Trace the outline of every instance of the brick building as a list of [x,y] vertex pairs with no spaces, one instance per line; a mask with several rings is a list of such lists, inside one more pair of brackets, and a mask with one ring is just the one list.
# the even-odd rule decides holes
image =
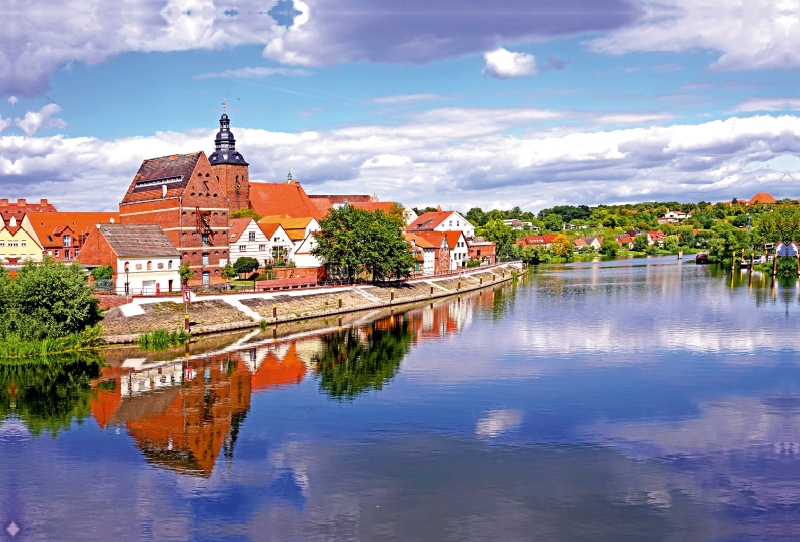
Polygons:
[[98,223],[107,224],[119,221],[119,213],[113,212],[28,212],[27,217],[42,249],[47,256],[56,260],[68,263],[77,258],[88,236]]
[[41,199],[39,203],[27,202],[27,199],[20,199],[16,202],[11,202],[5,197],[0,200],[0,214],[6,221],[13,215],[19,222],[24,215],[30,212],[56,212],[56,208],[45,199]]
[[120,222],[124,224],[159,224],[180,253],[182,262],[187,262],[196,275],[189,281],[189,285],[224,283],[220,270],[229,259],[229,247],[228,230],[230,205],[226,193],[217,177],[216,173],[203,151],[188,154],[167,156],[143,161],[120,205]]

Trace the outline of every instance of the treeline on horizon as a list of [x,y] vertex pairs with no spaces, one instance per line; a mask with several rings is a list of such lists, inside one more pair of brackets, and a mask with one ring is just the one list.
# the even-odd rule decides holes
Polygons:
[[[599,226],[611,228],[659,229],[658,219],[670,211],[692,213],[693,217],[684,223],[700,229],[709,229],[719,220],[727,220],[737,227],[744,227],[747,223],[747,213],[754,215],[779,208],[790,207],[800,207],[798,200],[789,198],[780,200],[773,204],[756,203],[750,206],[734,198],[730,203],[724,202],[713,203],[702,201],[697,203],[663,202],[644,202],[632,204],[606,205],[561,205],[543,209],[537,212],[523,211],[518,205],[508,210],[493,209],[485,212],[481,207],[474,207],[462,214],[476,227],[483,226],[490,221],[517,219],[550,231],[560,230],[566,224],[577,226]],[[424,208],[412,208],[419,215],[428,212],[436,212],[436,208],[428,206]]]

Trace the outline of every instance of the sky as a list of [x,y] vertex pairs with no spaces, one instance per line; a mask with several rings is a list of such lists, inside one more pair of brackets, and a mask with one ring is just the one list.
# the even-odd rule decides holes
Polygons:
[[800,59],[800,3],[790,0],[382,0],[248,0],[226,3],[209,0],[148,0],[102,3],[85,0],[37,1],[5,0],[5,27],[0,41],[0,198],[46,198],[62,210],[115,210],[143,159],[203,149],[209,155],[225,100],[238,148],[250,164],[251,181],[283,182],[289,172],[311,193],[366,193],[410,206],[439,205],[464,211],[472,207],[535,210],[562,204],[606,204],[651,201],[720,201],[768,192],[777,197],[800,198],[800,94],[795,90]]

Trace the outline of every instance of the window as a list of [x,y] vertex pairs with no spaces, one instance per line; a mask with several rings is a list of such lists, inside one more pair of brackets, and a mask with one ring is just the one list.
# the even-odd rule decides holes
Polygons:
[[248,233],[248,241],[251,242],[255,242],[256,238],[256,233],[252,231]]
[[169,262],[168,260],[168,264],[167,268],[169,269],[173,269],[172,268],[173,263],[171,259]]
[[25,241],[21,241],[21,246],[23,247],[27,246],[27,242]]
[[209,253],[203,253],[202,256],[202,265],[209,265]]
[[274,243],[278,243],[280,241],[279,237],[275,237],[273,240]]
[[146,269],[149,271],[152,270],[152,262],[150,261],[148,261],[146,265]]
[[59,258],[60,256],[60,252],[59,250],[55,250],[54,255],[55,258]]
[[5,242],[4,241],[0,241],[0,246],[5,246]]
[[236,233],[232,233],[231,235],[231,239],[234,239],[236,237]]
[[204,271],[202,274],[202,284],[207,285],[210,283],[210,274],[208,271]]
[[79,249],[75,249],[74,252],[74,256],[77,258],[79,255]]
[[262,245],[264,244],[260,245],[259,244],[259,249],[257,250],[261,251],[265,251],[266,249],[266,245]]
[[450,220],[448,226],[451,227],[452,227],[452,222],[454,221]]
[[207,234],[202,234],[202,246],[207,247],[205,246],[209,246],[209,235]]
[[64,259],[67,261],[71,260],[70,259],[70,252],[69,250],[65,250],[64,253]]
[[245,245],[240,245],[239,248],[239,252],[246,252],[247,250],[247,246]]
[[63,246],[66,247],[70,247],[71,245],[71,236],[69,235],[64,235],[63,238]]

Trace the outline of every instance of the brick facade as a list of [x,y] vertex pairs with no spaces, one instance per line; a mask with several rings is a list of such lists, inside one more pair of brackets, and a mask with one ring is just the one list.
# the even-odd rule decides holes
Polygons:
[[223,163],[211,166],[216,176],[219,181],[223,191],[227,196],[230,202],[230,207],[231,211],[250,208],[249,180],[248,165],[243,165]]
[[[176,155],[144,161],[120,206],[120,222],[135,224],[159,224],[181,254],[181,263],[187,262],[195,274],[188,285],[211,284],[225,282],[221,275],[221,269],[229,258],[228,223],[230,208],[229,202],[214,170],[203,152],[186,155]],[[198,212],[203,216],[199,221]]]

